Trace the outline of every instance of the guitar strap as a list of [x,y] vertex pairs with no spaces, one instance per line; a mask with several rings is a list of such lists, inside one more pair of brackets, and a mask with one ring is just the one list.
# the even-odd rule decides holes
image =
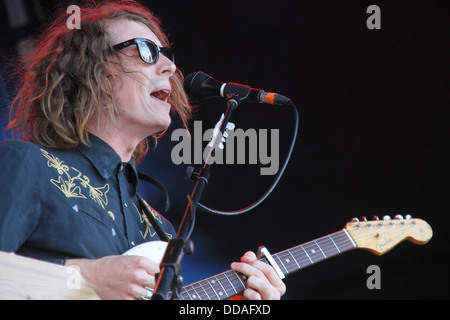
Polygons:
[[169,194],[167,190],[163,184],[158,180],[145,173],[141,172],[138,173],[138,178],[141,180],[145,181],[152,184],[162,191],[165,195],[166,200],[164,210],[165,214],[169,209],[170,205],[170,201]]
[[[169,239],[159,223],[156,220],[153,215],[150,211],[144,199],[137,193],[137,198],[147,217],[154,228],[160,240],[168,242]],[[164,185],[156,179],[144,173],[140,172],[139,171],[138,176],[139,179],[150,183],[157,187],[159,189],[165,194],[166,200],[164,212],[168,211],[170,205],[170,201],[168,192]]]

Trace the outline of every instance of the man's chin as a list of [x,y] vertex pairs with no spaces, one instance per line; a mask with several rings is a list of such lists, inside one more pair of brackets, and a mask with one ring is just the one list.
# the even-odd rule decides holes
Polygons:
[[158,126],[155,126],[155,130],[149,135],[151,136],[160,136],[164,134],[170,126],[171,124],[171,118],[169,118],[169,120],[165,122],[158,124]]

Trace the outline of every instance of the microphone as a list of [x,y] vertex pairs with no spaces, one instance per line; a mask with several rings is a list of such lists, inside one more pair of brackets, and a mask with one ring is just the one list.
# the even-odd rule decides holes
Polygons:
[[290,99],[282,95],[252,88],[245,85],[234,83],[223,83],[211,77],[202,71],[198,71],[187,75],[184,82],[184,89],[189,96],[194,99],[201,99],[217,97],[230,98],[234,98],[240,101],[263,103],[274,105],[286,105],[290,103]]

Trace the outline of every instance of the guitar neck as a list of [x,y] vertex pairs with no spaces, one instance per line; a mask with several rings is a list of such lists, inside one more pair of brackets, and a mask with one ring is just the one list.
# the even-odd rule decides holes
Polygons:
[[[356,244],[346,230],[342,230],[317,239],[280,252],[272,256],[285,276],[294,272],[316,263],[352,249],[356,248]],[[221,300],[229,298],[244,291],[246,287],[246,277],[232,270],[230,270],[183,287],[180,296],[180,300]],[[263,257],[262,261],[268,262]]]
[[[394,220],[387,219],[383,216],[383,221],[361,221],[354,219],[345,226],[342,230],[278,253],[272,256],[282,273],[287,275],[331,257],[356,248],[366,249],[377,255],[382,255],[390,250],[399,243],[405,240],[422,245],[427,243],[433,237],[433,232],[429,224],[424,220],[407,217],[396,216]],[[78,271],[70,267],[61,266],[0,251],[0,299],[95,299],[99,298],[92,289],[87,286],[86,282]],[[245,276],[234,271],[230,270],[186,286],[181,291],[179,298],[183,300],[221,300],[229,298],[244,291],[247,283]],[[141,244],[123,254],[143,256],[157,263],[161,263],[161,259],[167,247],[165,242],[156,241]],[[79,278],[79,284],[72,281]],[[267,263],[266,258],[260,259]],[[171,299],[171,292],[167,298]]]

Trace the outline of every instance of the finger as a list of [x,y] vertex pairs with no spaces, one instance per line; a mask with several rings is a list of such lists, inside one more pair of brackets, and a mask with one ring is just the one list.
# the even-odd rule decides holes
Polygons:
[[259,292],[260,291],[255,290],[251,288],[247,288],[243,293],[243,299],[246,300],[263,300],[263,298]]
[[156,278],[153,276],[151,276],[147,274],[146,275],[142,280],[138,282],[142,287],[146,287],[152,289],[154,289],[156,285]]
[[257,257],[255,253],[251,251],[248,251],[242,256],[240,260],[245,263],[251,264],[256,261],[257,261]]
[[142,287],[146,287],[154,288],[155,286],[155,276],[148,273],[146,269],[141,268],[139,269],[134,269],[128,270],[128,274],[123,278],[123,282],[127,282],[131,285],[136,285]]
[[147,287],[142,287],[141,289],[140,287],[139,293],[136,295],[137,299],[142,300],[151,300],[154,292],[153,288]]
[[266,280],[268,279],[263,279],[253,276],[252,276],[247,279],[247,289],[251,289],[257,293],[259,297],[255,297],[257,296],[251,292],[243,293],[246,297],[251,295],[252,299],[275,300],[279,300],[281,296],[280,291],[275,287]]
[[250,264],[264,273],[264,274],[272,285],[278,289],[282,296],[286,291],[286,287],[284,283],[272,266],[259,260],[254,252],[249,251],[245,253],[241,260],[243,262]]
[[281,296],[282,295],[286,292],[286,287],[284,283],[272,266],[261,261],[257,261],[252,264],[253,268],[254,267],[263,272],[263,273],[270,283],[272,285],[276,288],[277,288]]
[[253,275],[263,279],[267,278],[272,283],[279,283],[281,280],[274,270],[270,265],[259,260],[254,259],[251,255],[245,254],[241,259],[242,263],[233,263],[232,268],[236,271],[240,272],[249,277]]
[[139,256],[133,256],[134,258],[134,268],[139,269],[144,269],[149,275],[153,275],[153,277],[156,273],[160,272],[160,268],[159,264],[155,263],[151,260],[145,257]]
[[[283,281],[279,277],[271,266],[261,261],[255,261],[250,265],[246,263],[240,263],[236,262],[231,265],[232,269],[243,274],[248,277],[247,282],[247,286],[255,290],[261,295],[263,299],[278,299],[286,292],[286,287]],[[246,255],[251,259],[251,255]],[[243,258],[245,261],[245,254]]]
[[248,277],[252,276],[256,276],[261,278],[265,277],[263,272],[258,269],[247,263],[241,262],[235,262],[231,264],[231,268],[235,271],[243,274],[244,275]]

